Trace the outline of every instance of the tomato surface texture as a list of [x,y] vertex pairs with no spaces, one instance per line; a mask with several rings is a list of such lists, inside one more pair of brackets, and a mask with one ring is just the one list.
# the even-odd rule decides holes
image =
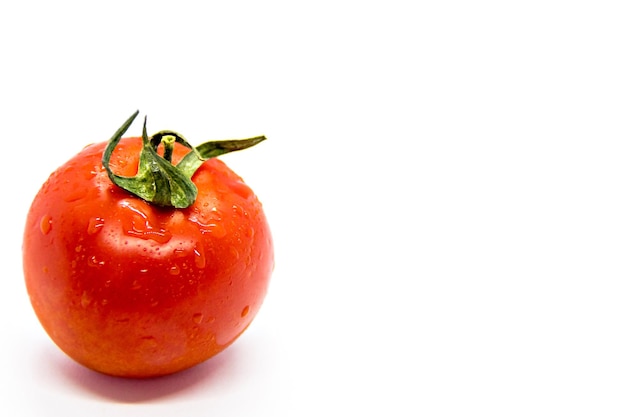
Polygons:
[[[23,259],[26,287],[36,315],[51,339],[71,358],[91,369],[111,375],[140,378],[170,374],[201,363],[229,346],[248,327],[260,308],[267,291],[274,260],[272,238],[262,206],[253,191],[218,158],[205,160],[191,178],[198,190],[197,198],[189,207],[181,209],[154,205],[113,184],[102,165],[102,157],[106,142],[88,146],[52,174],[37,194],[28,213],[23,243]],[[123,138],[112,154],[109,167],[117,174],[131,176],[137,172],[142,138]],[[190,150],[176,142],[173,150],[172,165],[180,160]]]

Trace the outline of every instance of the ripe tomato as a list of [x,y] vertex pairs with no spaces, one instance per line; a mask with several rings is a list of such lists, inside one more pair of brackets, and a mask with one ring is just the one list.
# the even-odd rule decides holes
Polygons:
[[[169,374],[194,366],[225,349],[247,328],[259,310],[267,290],[274,263],[272,238],[261,204],[251,189],[221,161],[213,158],[201,161],[190,179],[197,188],[196,200],[184,209],[150,203],[113,183],[111,176],[133,176],[142,170],[139,155],[147,149],[144,124],[144,137],[121,138],[124,128],[117,131],[118,140],[104,168],[103,151],[111,149],[111,142],[89,145],[52,174],[35,197],[27,217],[23,245],[23,262],[26,285],[34,311],[49,336],[71,358],[91,369],[108,374],[127,377],[148,377]],[[172,134],[177,140],[169,145],[170,157],[159,156],[159,165],[166,161],[169,169],[181,162],[190,151],[180,135]],[[148,171],[159,174],[151,159]],[[125,124],[130,125],[136,114]]]

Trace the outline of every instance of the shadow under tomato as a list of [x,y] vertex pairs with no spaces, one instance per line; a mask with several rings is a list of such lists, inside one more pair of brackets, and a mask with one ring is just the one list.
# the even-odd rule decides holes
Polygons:
[[68,382],[78,389],[98,397],[121,403],[136,403],[151,402],[181,395],[192,390],[195,385],[210,386],[215,382],[218,386],[223,377],[228,377],[229,369],[229,364],[232,365],[237,355],[237,349],[236,345],[229,348],[205,362],[189,369],[171,375],[145,379],[132,379],[109,376],[95,372],[80,365],[63,355],[57,355],[56,366],[58,372],[66,378]]

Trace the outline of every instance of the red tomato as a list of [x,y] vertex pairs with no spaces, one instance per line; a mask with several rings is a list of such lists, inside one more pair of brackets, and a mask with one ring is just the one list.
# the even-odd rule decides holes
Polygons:
[[[162,207],[148,202],[115,185],[103,167],[102,158],[107,142],[88,146],[52,174],[36,196],[28,213],[23,244],[23,260],[26,285],[34,311],[49,336],[70,357],[89,368],[107,374],[129,377],[149,377],[173,373],[201,363],[226,348],[247,328],[259,310],[267,290],[274,263],[272,238],[261,204],[251,189],[221,161],[213,158],[202,163],[191,178],[198,191],[194,202],[187,208]],[[140,154],[144,146],[141,138],[126,138],[121,140],[111,155],[110,168],[116,175],[131,176],[137,174]],[[179,162],[190,150],[179,143],[174,143],[172,166]]]

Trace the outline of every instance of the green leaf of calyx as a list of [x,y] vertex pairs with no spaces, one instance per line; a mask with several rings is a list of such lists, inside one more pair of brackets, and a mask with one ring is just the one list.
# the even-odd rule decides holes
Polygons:
[[[118,186],[135,195],[153,204],[164,207],[185,208],[193,204],[197,197],[198,191],[191,178],[198,168],[208,159],[231,152],[248,148],[257,144],[266,139],[263,135],[252,138],[237,140],[212,141],[204,143],[195,148],[181,135],[172,131],[161,131],[148,138],[146,126],[147,118],[144,118],[142,134],[142,149],[139,156],[139,165],[137,174],[133,177],[126,177],[115,174],[110,167],[110,161],[112,153],[138,114],[138,110],[129,117],[110,139],[103,154],[102,162],[111,181]],[[176,166],[172,164],[171,159],[175,142],[191,149]],[[159,155],[157,149],[162,142],[164,146],[164,156]]]

